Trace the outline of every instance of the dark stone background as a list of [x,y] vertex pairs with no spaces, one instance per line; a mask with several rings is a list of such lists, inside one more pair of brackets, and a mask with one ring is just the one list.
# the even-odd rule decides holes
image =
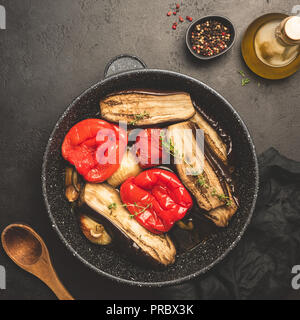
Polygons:
[[[271,12],[282,12],[289,13],[293,5],[298,4],[293,0],[257,0],[243,1],[239,0],[203,1],[183,0],[181,12],[183,16],[190,15],[195,18],[210,14],[221,14],[229,17],[237,27],[238,39],[234,48],[226,56],[210,62],[200,63],[191,56],[185,48],[184,37],[188,23],[180,24],[176,32],[171,29],[173,17],[167,18],[166,13],[174,2],[162,0],[51,0],[2,0],[0,4],[5,6],[7,11],[7,31],[0,30],[0,178],[0,231],[9,223],[20,221],[30,224],[44,237],[51,253],[57,272],[70,292],[78,299],[136,299],[159,298],[159,290],[149,289],[137,289],[121,286],[101,278],[86,268],[67,251],[51,228],[43,202],[40,177],[43,153],[52,128],[69,103],[84,90],[102,78],[106,63],[113,57],[122,53],[130,53],[141,57],[149,67],[175,70],[192,76],[203,81],[214,88],[230,101],[246,122],[254,139],[259,154],[269,146],[277,148],[284,155],[295,160],[300,160],[299,136],[300,96],[299,88],[300,72],[289,79],[273,82],[258,78],[248,70],[241,59],[240,48],[241,37],[248,24],[259,15]],[[38,280],[21,270],[11,262],[0,247],[0,264],[7,269],[7,291],[0,291],[0,299],[54,299],[53,294]],[[244,70],[252,82],[246,87],[242,87],[238,70]]]

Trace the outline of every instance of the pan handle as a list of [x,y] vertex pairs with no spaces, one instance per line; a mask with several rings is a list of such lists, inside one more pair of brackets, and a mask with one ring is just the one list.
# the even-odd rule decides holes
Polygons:
[[112,59],[107,65],[104,71],[104,78],[110,77],[110,76],[125,72],[127,71],[139,69],[143,69],[147,68],[147,66],[142,60],[135,56],[126,54],[122,54]]

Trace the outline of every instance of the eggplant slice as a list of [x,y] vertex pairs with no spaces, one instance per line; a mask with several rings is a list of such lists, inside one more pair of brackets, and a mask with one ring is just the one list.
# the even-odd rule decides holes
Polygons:
[[224,164],[227,164],[228,160],[227,159],[227,147],[226,145],[219,136],[218,134],[204,118],[197,112],[196,112],[195,116],[189,121],[194,122],[196,126],[204,131],[205,143],[207,143],[214,152],[218,157]]
[[[199,207],[208,212],[204,214],[218,226],[223,227],[227,226],[230,219],[238,209],[238,204],[233,196],[229,183],[230,179],[225,166],[221,164],[222,160],[216,157],[217,153],[212,150],[206,140],[202,149],[198,144],[195,135],[196,129],[202,129],[203,127],[198,125],[194,118],[188,121],[172,125],[168,127],[168,136],[174,148],[176,154],[182,154],[182,158],[180,163],[175,164],[180,178],[188,190],[192,193],[196,200]],[[186,135],[184,135],[182,130],[188,129],[192,131],[191,139],[185,139]],[[184,153],[180,152],[184,149]]]
[[148,91],[140,91],[124,91],[107,97],[100,101],[100,105],[101,115],[105,120],[115,122],[127,122],[133,126],[153,125],[163,123],[184,121],[189,119],[195,115],[195,110],[190,95],[187,93],[167,93],[161,92],[157,93]]
[[176,254],[176,250],[174,245],[168,235],[157,235],[150,232],[142,226],[130,215],[129,211],[125,208],[120,199],[119,192],[107,184],[92,184],[88,183],[85,187],[83,197],[84,202],[99,216],[103,218],[122,234],[124,239],[131,241],[130,247],[137,251],[143,252],[142,254],[158,264],[166,266],[174,263]]

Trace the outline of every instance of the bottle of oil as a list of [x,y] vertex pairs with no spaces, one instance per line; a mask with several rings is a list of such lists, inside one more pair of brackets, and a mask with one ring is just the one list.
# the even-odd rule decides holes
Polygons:
[[256,53],[259,59],[265,64],[272,67],[283,67],[289,65],[294,60],[295,60],[300,53],[300,17],[296,16],[292,16],[282,20],[273,20],[264,24],[256,33],[254,44]]

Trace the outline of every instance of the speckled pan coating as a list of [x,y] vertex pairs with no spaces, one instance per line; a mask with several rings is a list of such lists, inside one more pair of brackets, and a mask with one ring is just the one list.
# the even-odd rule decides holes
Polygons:
[[[203,83],[188,76],[168,71],[145,69],[125,72],[108,78],[98,83],[86,91],[71,104],[57,123],[49,140],[44,158],[42,177],[43,192],[48,212],[54,229],[70,251],[85,264],[100,274],[115,280],[132,285],[145,286],[159,286],[174,285],[191,279],[206,272],[223,259],[237,244],[250,221],[256,201],[258,189],[258,168],[254,145],[247,129],[240,117],[230,104],[218,93]],[[240,209],[231,222],[229,227],[221,230],[191,252],[187,252],[177,257],[175,264],[163,270],[152,270],[134,263],[108,248],[92,245],[82,237],[76,218],[71,211],[70,205],[64,197],[64,175],[65,163],[61,155],[61,145],[66,134],[73,125],[82,120],[93,117],[99,117],[99,100],[108,94],[119,91],[134,88],[143,88],[189,92],[198,105],[206,112],[219,122],[224,129],[232,136],[236,158],[238,179],[237,191],[240,201]]]

